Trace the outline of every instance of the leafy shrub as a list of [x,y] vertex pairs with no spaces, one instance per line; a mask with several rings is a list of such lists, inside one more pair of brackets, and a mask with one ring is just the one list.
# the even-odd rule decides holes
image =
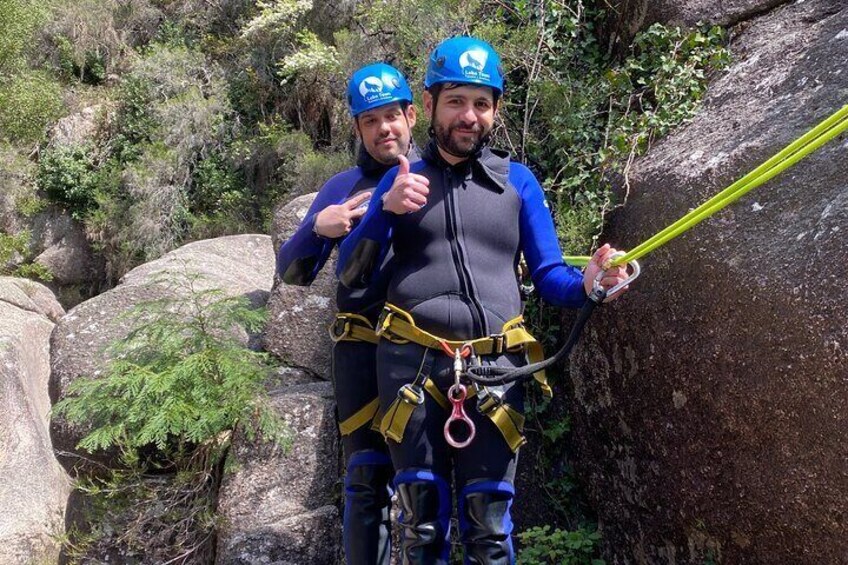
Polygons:
[[[81,562],[119,549],[125,557],[153,559],[157,562],[207,562],[216,525],[215,508],[223,456],[229,446],[231,431],[239,425],[250,439],[258,435],[287,449],[290,439],[281,420],[268,407],[264,384],[271,370],[267,354],[247,350],[236,337],[242,327],[255,333],[265,324],[266,312],[253,308],[244,297],[224,298],[219,290],[204,290],[197,275],[188,274],[170,284],[186,293],[183,299],[166,299],[140,304],[129,316],[133,329],[126,338],[111,345],[109,352],[112,359],[102,377],[78,380],[69,387],[68,396],[54,406],[54,413],[74,423],[93,427],[78,446],[91,452],[115,447],[121,451],[127,468],[112,470],[102,476],[77,481],[76,488],[86,496],[89,529],[72,529],[65,543],[65,553]],[[177,473],[151,475],[149,471],[164,467]]]
[[32,39],[35,33],[46,18],[47,11],[42,3],[32,0],[0,0],[0,74],[7,76],[23,69],[26,63],[26,57],[32,44]]
[[97,165],[91,145],[78,145],[76,146],[60,146],[46,150],[39,161],[37,176],[37,186],[45,192],[48,198],[64,207],[76,220],[83,220],[96,204],[97,174]]
[[517,565],[604,565],[605,561],[595,557],[601,537],[600,533],[583,527],[573,531],[565,531],[558,529],[552,529],[548,526],[531,528],[517,535],[522,544],[517,556]]
[[0,78],[0,138],[22,142],[38,141],[45,133],[47,125],[59,117],[62,107],[61,91],[58,83],[45,72],[37,71],[26,71],[12,76]]

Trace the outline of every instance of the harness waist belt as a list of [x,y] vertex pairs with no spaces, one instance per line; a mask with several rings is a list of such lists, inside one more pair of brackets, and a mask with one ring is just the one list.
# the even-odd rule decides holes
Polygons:
[[371,343],[376,345],[379,341],[379,337],[375,332],[371,323],[366,317],[353,313],[339,312],[329,327],[329,331],[330,337],[333,342],[346,341],[355,341]]
[[[377,323],[376,336],[401,344],[411,342],[425,347],[442,351],[446,347],[453,351],[469,344],[476,355],[497,355],[507,352],[525,351],[530,363],[540,362],[545,358],[541,345],[523,326],[523,317],[519,316],[505,323],[500,333],[487,337],[464,341],[443,339],[417,327],[411,314],[387,302]],[[545,397],[551,398],[553,393],[546,379],[545,370],[533,374]]]

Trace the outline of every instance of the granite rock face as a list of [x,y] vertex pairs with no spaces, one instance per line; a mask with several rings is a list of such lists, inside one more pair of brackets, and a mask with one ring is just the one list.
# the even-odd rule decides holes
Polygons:
[[55,562],[59,554],[58,538],[64,530],[64,513],[70,489],[70,480],[54,456],[48,429],[50,405],[47,390],[50,367],[49,336],[63,310],[47,288],[30,280],[0,276],[0,429],[0,509],[0,564],[39,563]]
[[719,2],[711,0],[614,0],[610,4],[610,21],[608,25],[628,42],[637,32],[646,28],[655,23],[676,26],[690,27],[702,24],[714,24],[724,26],[731,26],[757,17],[781,5],[790,3],[792,0],[723,0]]
[[334,416],[334,405],[331,383],[319,383],[286,386],[273,396],[273,409],[284,419],[291,434],[292,446],[286,450],[279,446],[250,440],[240,433],[234,438],[228,466],[232,469],[224,478],[219,497],[219,509],[224,525],[218,535],[217,564],[246,564],[263,563],[309,565],[341,564],[341,517],[338,494],[341,477],[340,444]]
[[[722,563],[848,563],[848,341],[848,304],[840,267],[848,258],[845,234],[848,229],[848,142],[844,134],[801,163],[643,260],[644,273],[627,297],[597,313],[571,361],[576,402],[572,421],[580,452],[578,467],[599,514],[609,563],[703,563],[708,557]],[[612,219],[604,239],[624,248],[633,247],[762,162],[848,101],[848,5],[838,0],[807,0],[778,8],[748,22],[731,44],[735,62],[710,87],[703,107],[692,122],[658,144],[634,165],[628,203]]]
[[[336,312],[335,294],[337,282],[335,276],[336,250],[309,287],[290,285],[276,279],[269,302],[270,322],[263,343],[266,350],[278,356],[289,365],[303,368],[321,378],[329,379],[331,343],[327,329]],[[300,196],[278,210],[273,225],[273,234],[276,250],[296,230],[317,194]]]

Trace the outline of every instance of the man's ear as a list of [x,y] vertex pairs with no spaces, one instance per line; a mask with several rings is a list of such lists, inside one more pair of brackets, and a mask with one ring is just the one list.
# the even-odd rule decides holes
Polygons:
[[424,91],[423,94],[424,111],[427,116],[432,116],[433,98],[429,91]]
[[406,118],[409,125],[410,130],[415,126],[417,119],[417,112],[415,106],[412,104],[408,104],[406,111]]

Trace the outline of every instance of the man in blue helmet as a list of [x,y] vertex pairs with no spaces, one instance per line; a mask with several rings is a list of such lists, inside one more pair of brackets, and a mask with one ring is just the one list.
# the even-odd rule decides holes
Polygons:
[[[483,365],[520,366],[539,354],[540,348],[521,322],[521,298],[514,268],[523,252],[535,286],[545,300],[557,306],[578,307],[584,303],[597,273],[604,288],[610,288],[627,278],[623,268],[601,268],[615,250],[606,245],[596,252],[584,273],[564,264],[550,212],[539,183],[525,166],[510,161],[508,154],[487,146],[504,83],[498,55],[487,43],[469,36],[445,40],[431,53],[425,81],[424,108],[431,118],[430,140],[417,164],[401,158],[399,167],[388,172],[375,190],[366,215],[342,245],[337,269],[342,283],[352,288],[370,284],[390,245],[394,253],[384,312],[378,323],[377,371],[383,430],[396,471],[395,484],[401,506],[403,563],[446,564],[449,558],[449,527],[452,503],[451,480],[455,489],[461,538],[467,563],[491,565],[513,563],[510,511],[518,449],[523,444],[523,387],[515,384],[470,387],[466,401],[447,391],[458,379],[453,364],[469,353]],[[462,407],[472,424],[461,439],[445,425],[450,410]],[[542,375],[536,375],[544,393],[551,392]]]
[[[335,301],[340,311],[330,330],[333,338],[332,375],[346,463],[344,524],[343,536],[347,562],[352,565],[388,564],[390,559],[389,486],[393,473],[384,438],[370,427],[378,409],[375,366],[376,337],[373,328],[385,299],[384,270],[374,276],[374,284],[364,289],[349,289],[339,285]],[[403,75],[390,65],[379,63],[363,67],[354,73],[349,83],[347,98],[360,144],[357,166],[333,177],[322,187],[297,231],[281,246],[277,258],[277,273],[288,284],[310,285],[324,265],[335,245],[341,241],[364,213],[371,192],[385,172],[402,158],[415,162],[419,158],[410,135],[416,119],[412,94]]]

